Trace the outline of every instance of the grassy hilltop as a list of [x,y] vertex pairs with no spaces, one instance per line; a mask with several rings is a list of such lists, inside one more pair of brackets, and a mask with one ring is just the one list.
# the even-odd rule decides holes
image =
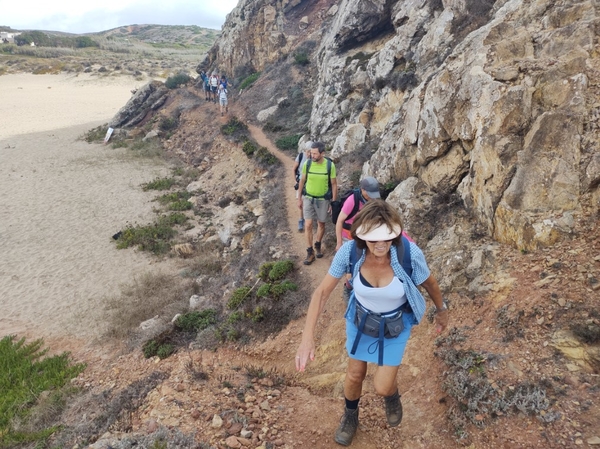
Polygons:
[[205,55],[219,35],[220,31],[196,26],[128,25],[105,31],[80,35],[60,32],[34,30],[20,31],[2,27],[6,31],[20,32],[13,43],[0,44],[0,75],[10,73],[32,73],[36,74],[68,72],[98,73],[103,75],[118,74],[126,74],[136,76],[165,77],[174,71],[194,72],[197,64]]

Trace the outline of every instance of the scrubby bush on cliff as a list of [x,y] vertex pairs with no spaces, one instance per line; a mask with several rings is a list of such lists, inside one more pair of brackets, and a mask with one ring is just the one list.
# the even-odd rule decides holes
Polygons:
[[240,83],[239,88],[241,90],[246,89],[252,86],[257,79],[259,78],[260,74],[260,72],[256,72],[248,76]]
[[159,129],[164,132],[172,131],[178,127],[179,123],[177,119],[173,117],[162,117],[159,123]]
[[307,54],[304,52],[298,52],[294,54],[294,60],[295,64],[305,66],[303,65],[307,65],[311,62],[310,61]]
[[174,89],[189,82],[192,78],[190,76],[184,73],[179,73],[175,75],[167,78],[165,82],[165,86],[170,89]]
[[495,382],[489,378],[487,366],[496,363],[499,356],[470,349],[457,349],[453,347],[469,340],[462,330],[451,331],[447,336],[437,339],[435,344],[441,348],[434,352],[446,365],[444,382],[442,388],[453,401],[448,411],[448,416],[455,429],[457,440],[467,440],[469,436],[468,426],[484,427],[489,421],[511,413],[522,413],[526,415],[544,415],[543,419],[547,422],[557,419],[559,414],[545,411],[551,406],[546,394],[548,382],[541,378],[538,382],[527,381],[504,389],[501,381]]
[[292,135],[286,136],[277,139],[275,143],[278,148],[282,150],[296,150],[300,139],[303,136],[300,134],[296,134]]

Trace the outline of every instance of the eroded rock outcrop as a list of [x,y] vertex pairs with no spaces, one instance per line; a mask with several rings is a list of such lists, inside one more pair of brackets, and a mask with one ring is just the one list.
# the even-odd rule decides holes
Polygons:
[[[593,164],[597,134],[586,136],[593,147],[582,148],[586,124],[593,112],[597,89],[589,81],[597,74],[598,60],[593,50],[597,37],[598,7],[592,2],[532,2],[513,1],[480,3],[460,2],[398,2],[388,9],[386,3],[351,1],[343,2],[331,29],[323,39],[319,50],[320,80],[315,97],[311,128],[313,133],[338,142],[355,127],[366,106],[372,110],[366,133],[381,132],[379,149],[365,166],[364,173],[374,175],[383,183],[417,177],[435,194],[459,194],[467,210],[495,239],[526,249],[552,244],[570,231],[564,216],[565,211],[576,212]],[[392,23],[394,27],[386,36],[369,34],[358,25],[369,21],[364,8],[379,8],[379,23]],[[368,105],[363,104],[364,90],[351,80],[360,77],[371,88]],[[472,24],[466,25],[464,14],[471,14]],[[363,109],[348,107],[352,100]],[[350,119],[341,119],[351,110]],[[356,24],[351,33],[349,24]]]
[[111,128],[132,127],[138,125],[153,111],[158,110],[165,103],[169,90],[161,81],[153,81],[138,89],[137,91],[128,102],[113,118],[109,125]]
[[[459,269],[472,265],[479,249],[470,244],[473,235],[484,235],[527,251],[567,239],[584,204],[598,212],[600,176],[598,149],[600,122],[600,60],[597,53],[600,7],[595,1],[506,0],[502,1],[344,0],[337,2],[311,1],[277,2],[242,0],[228,17],[221,37],[200,67],[220,67],[230,72],[265,69],[309,40],[316,41],[310,63],[316,65],[309,137],[323,140],[333,148],[331,155],[338,159],[341,173],[344,159],[369,146],[376,149],[361,172],[377,177],[382,184],[398,186],[387,199],[402,209],[408,227],[420,242],[427,242],[431,253],[450,255],[465,253]],[[474,280],[465,274],[452,285],[470,285]],[[263,109],[273,106],[272,97]]]

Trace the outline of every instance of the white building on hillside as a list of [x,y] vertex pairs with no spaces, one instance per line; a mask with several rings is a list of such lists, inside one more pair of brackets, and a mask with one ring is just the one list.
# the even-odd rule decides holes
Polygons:
[[0,43],[14,43],[14,37],[22,33],[20,33],[0,32]]

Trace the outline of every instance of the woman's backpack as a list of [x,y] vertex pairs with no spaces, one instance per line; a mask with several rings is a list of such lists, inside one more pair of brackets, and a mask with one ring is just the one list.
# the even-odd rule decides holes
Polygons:
[[[354,206],[352,210],[345,220],[349,220],[350,219],[359,212],[361,197],[360,189],[356,188],[345,191],[341,196],[339,200],[333,201],[331,203],[331,211],[332,223],[337,225],[337,221],[342,208],[347,199],[354,194]],[[342,228],[349,230],[351,225],[345,221]]]

